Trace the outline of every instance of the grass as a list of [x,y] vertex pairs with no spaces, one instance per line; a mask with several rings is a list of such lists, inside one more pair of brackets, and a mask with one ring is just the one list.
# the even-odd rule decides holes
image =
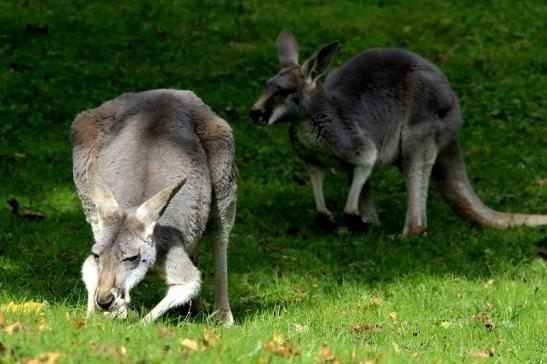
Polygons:
[[[430,229],[427,237],[400,239],[405,207],[405,191],[397,171],[392,168],[374,174],[375,192],[383,226],[361,233],[322,234],[316,223],[311,188],[303,165],[290,149],[286,124],[270,128],[253,126],[246,114],[264,84],[278,69],[273,43],[280,29],[290,29],[299,39],[303,58],[328,41],[338,39],[342,45],[335,66],[366,47],[406,47],[438,63],[461,100],[465,121],[461,138],[474,188],[486,203],[497,209],[546,213],[547,138],[547,60],[545,24],[547,9],[542,1],[467,1],[456,4],[443,1],[301,1],[288,4],[275,1],[61,1],[0,1],[0,9],[0,201],[16,199],[21,207],[42,213],[46,220],[35,220],[12,214],[9,204],[0,205],[0,362],[25,362],[33,358],[44,361],[149,363],[178,362],[306,362],[471,362],[483,359],[498,362],[545,362],[547,320],[546,265],[537,253],[546,249],[546,229],[477,230],[457,217],[432,189],[428,208]],[[85,291],[78,272],[92,243],[91,230],[86,223],[72,183],[69,126],[75,114],[125,92],[156,88],[192,89],[232,125],[237,140],[240,177],[238,216],[230,249],[230,297],[237,325],[227,330],[208,321],[209,304],[187,316],[177,309],[158,322],[144,328],[134,317],[123,323],[100,318],[84,324]],[[158,277],[151,277],[134,290],[134,310],[142,314],[161,298],[164,289]],[[339,219],[348,186],[340,173],[326,177],[326,198]],[[211,256],[207,241],[200,247],[200,267],[206,279],[201,291],[204,301],[212,302]],[[13,312],[6,305],[12,301],[16,304],[47,301],[47,306]]]

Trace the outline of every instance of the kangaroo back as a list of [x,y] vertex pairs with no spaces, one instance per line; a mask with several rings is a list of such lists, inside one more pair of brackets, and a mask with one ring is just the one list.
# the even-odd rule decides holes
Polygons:
[[122,209],[137,206],[165,187],[186,178],[185,187],[173,198],[159,222],[159,226],[168,226],[180,231],[186,243],[191,245],[201,236],[207,223],[212,189],[206,153],[198,136],[194,130],[195,115],[208,109],[196,96],[189,92],[165,90],[156,90],[139,93],[125,94],[94,109],[83,112],[76,119],[72,127],[73,143],[74,177],[88,220],[94,221],[96,213],[90,192],[98,176],[102,177]]

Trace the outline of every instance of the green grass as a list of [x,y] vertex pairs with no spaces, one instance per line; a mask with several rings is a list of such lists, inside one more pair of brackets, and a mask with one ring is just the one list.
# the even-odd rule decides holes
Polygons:
[[[438,63],[461,100],[465,123],[461,138],[474,188],[486,203],[497,209],[546,213],[547,187],[537,182],[547,177],[547,60],[545,24],[547,9],[542,1],[464,1],[453,4],[443,1],[294,1],[289,5],[274,1],[10,1],[0,0],[0,299],[0,303],[49,302],[40,312],[4,312],[0,319],[0,362],[22,362],[46,352],[62,353],[58,362],[122,362],[126,363],[203,362],[322,362],[329,355],[319,355],[324,344],[340,362],[470,362],[482,360],[476,353],[493,353],[486,361],[546,363],[547,329],[546,263],[537,255],[547,247],[545,229],[477,230],[457,217],[432,189],[428,207],[430,229],[427,237],[400,239],[405,207],[404,185],[393,167],[374,175],[375,192],[383,226],[361,233],[322,234],[316,223],[311,189],[305,169],[289,147],[286,124],[270,128],[254,126],[246,116],[266,80],[278,70],[273,41],[281,29],[290,29],[299,40],[303,59],[322,44],[338,38],[341,48],[335,66],[366,47],[406,47]],[[192,89],[232,125],[237,141],[240,179],[238,216],[230,246],[230,297],[237,325],[227,330],[208,321],[208,303],[188,317],[177,309],[156,323],[143,328],[134,317],[123,323],[99,318],[84,325],[85,291],[78,272],[92,244],[91,230],[86,223],[72,183],[69,126],[75,114],[125,92],[158,88]],[[135,289],[133,309],[142,314],[160,299],[164,290],[160,279],[152,276]],[[339,219],[347,189],[345,177],[340,173],[326,177],[326,198]],[[201,297],[212,302],[211,255],[207,241],[200,247],[200,266],[205,278]],[[22,208],[38,211],[47,217],[38,221],[14,215],[5,200],[16,198]],[[180,343],[186,338],[197,341],[201,350],[195,352]],[[268,346],[277,330],[283,338]],[[203,335],[217,338],[203,345]],[[10,334],[17,321],[23,328]]]

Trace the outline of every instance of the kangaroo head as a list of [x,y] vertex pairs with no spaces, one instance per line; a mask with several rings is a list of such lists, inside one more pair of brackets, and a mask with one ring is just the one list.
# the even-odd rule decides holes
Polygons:
[[104,181],[97,183],[93,200],[97,207],[99,218],[99,228],[94,229],[95,243],[91,250],[91,255],[88,260],[94,259],[97,277],[86,277],[84,272],[84,280],[97,280],[97,289],[95,293],[96,304],[104,310],[112,311],[129,303],[129,294],[131,289],[142,280],[155,261],[156,253],[156,247],[153,236],[154,228],[157,222],[163,214],[172,199],[184,184],[185,180],[160,191],[136,208],[123,209],[119,206]]
[[281,32],[277,39],[276,46],[281,69],[278,74],[266,82],[265,90],[250,111],[250,117],[256,123],[262,123],[271,125],[279,121],[291,121],[301,119],[305,113],[305,100],[314,92],[319,78],[327,71],[338,48],[338,42],[330,43],[321,48],[301,66],[298,63],[298,45],[294,37],[288,32]]

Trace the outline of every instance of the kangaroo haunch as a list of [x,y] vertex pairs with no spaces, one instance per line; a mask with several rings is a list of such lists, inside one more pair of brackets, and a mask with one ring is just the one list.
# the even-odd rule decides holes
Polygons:
[[184,304],[198,293],[200,286],[200,273],[190,258],[197,243],[204,233],[209,233],[213,239],[215,272],[215,312],[224,324],[231,324],[233,320],[228,300],[227,281],[227,245],[235,215],[237,172],[234,162],[234,142],[230,126],[219,117],[192,92],[172,90],[154,90],[145,92],[124,94],[96,108],[79,113],[72,125],[73,169],[75,183],[88,221],[92,227],[95,243],[82,268],[82,274],[88,293],[88,316],[99,306],[114,317],[123,318],[127,316],[127,306],[130,301],[130,290],[143,279],[150,268],[157,267],[164,275],[168,287],[166,295],[143,319],[145,323],[154,320],[170,308]]
[[324,46],[301,66],[298,62],[298,44],[290,33],[282,31],[277,40],[277,51],[282,70],[267,82],[265,90],[249,113],[253,121],[270,125],[282,121],[290,121],[290,136],[293,148],[301,159],[307,164],[311,177],[317,212],[331,225],[335,225],[334,218],[325,205],[322,188],[324,172],[328,167],[337,166],[350,172],[351,184],[344,210],[347,219],[351,222],[380,224],[372,199],[369,177],[373,169],[396,163],[405,179],[407,191],[407,210],[403,234],[423,234],[427,230],[426,205],[429,179],[431,175],[444,197],[460,215],[479,225],[500,228],[521,225],[535,226],[547,224],[547,216],[496,212],[484,205],[472,189],[466,173],[462,154],[458,142],[458,131],[462,122],[458,101],[446,78],[437,67],[417,54],[401,49],[370,49],[352,58],[339,68],[331,72],[323,85],[318,84],[318,80],[327,70],[337,49],[337,42]]

